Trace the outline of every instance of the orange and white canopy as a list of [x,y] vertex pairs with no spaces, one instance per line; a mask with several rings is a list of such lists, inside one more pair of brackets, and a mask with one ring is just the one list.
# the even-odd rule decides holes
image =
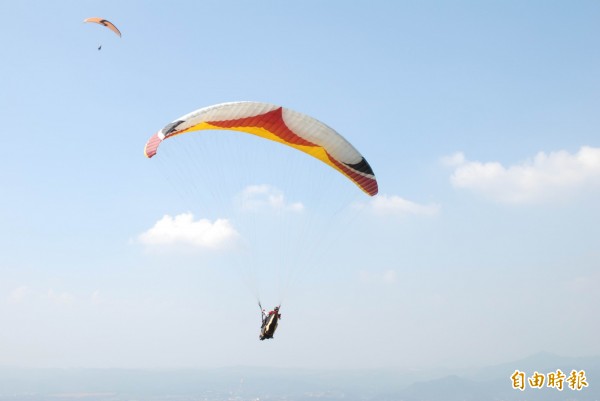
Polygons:
[[114,24],[107,20],[102,18],[94,17],[90,17],[92,18],[86,18],[83,22],[90,23],[97,23],[106,27],[111,30],[120,37],[121,37],[121,33],[117,27]]

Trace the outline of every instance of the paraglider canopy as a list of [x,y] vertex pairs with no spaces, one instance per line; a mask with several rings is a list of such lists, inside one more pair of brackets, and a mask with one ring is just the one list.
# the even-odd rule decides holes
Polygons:
[[117,35],[120,37],[122,36],[120,31],[119,30],[114,24],[107,20],[102,18],[96,17],[89,17],[91,18],[87,18],[83,21],[86,23],[96,23],[104,26],[111,30]]
[[340,172],[368,195],[373,196],[378,193],[378,186],[374,173],[366,159],[344,138],[330,127],[310,116],[276,105],[266,103],[246,101],[219,104],[199,109],[181,117],[165,126],[149,139],[144,150],[146,157],[150,158],[156,155],[160,143],[164,140],[187,132],[203,130],[232,130],[251,134],[289,146],[316,158]]

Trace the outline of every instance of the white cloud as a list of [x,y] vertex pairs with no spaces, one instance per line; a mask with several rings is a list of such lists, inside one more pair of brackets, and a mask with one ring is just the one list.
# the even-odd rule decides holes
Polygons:
[[25,286],[21,286],[17,288],[16,288],[12,291],[11,292],[8,297],[8,302],[12,304],[16,304],[21,303],[31,294],[31,290],[29,287]]
[[240,205],[243,210],[252,211],[274,210],[280,212],[288,211],[291,212],[301,212],[304,210],[304,206],[301,202],[287,203],[284,195],[282,191],[269,185],[252,185],[245,188],[239,196]]
[[564,196],[589,185],[600,185],[600,148],[583,146],[575,155],[563,150],[549,153],[540,152],[531,159],[505,168],[500,162],[489,162],[467,161],[461,153],[441,159],[443,163],[456,167],[450,179],[453,187],[468,189],[482,194],[497,201],[508,203],[535,203]]
[[231,245],[240,236],[229,221],[225,219],[218,219],[213,222],[207,219],[200,219],[195,221],[192,213],[183,213],[174,217],[167,215],[155,223],[153,227],[138,236],[138,240],[145,245],[176,245],[180,244],[207,249],[224,249]]
[[441,161],[443,165],[449,166],[451,167],[460,165],[464,163],[465,161],[465,157],[463,153],[461,152],[457,152],[449,156],[442,157]]
[[392,270],[388,270],[383,273],[382,278],[384,283],[391,284],[395,283],[397,279],[397,275],[396,271]]
[[600,285],[600,272],[593,272],[589,274],[584,276],[578,276],[574,277],[566,282],[566,287],[571,291],[576,294],[582,294],[586,293],[591,294],[596,294],[598,293],[597,289]]
[[51,302],[62,305],[67,305],[72,304],[74,300],[73,296],[66,292],[56,293],[51,289],[47,291],[47,297]]
[[396,271],[391,269],[379,272],[367,271],[364,270],[359,272],[359,277],[361,281],[368,283],[375,283],[382,284],[391,285],[396,283],[398,278]]
[[98,305],[102,304],[103,300],[102,298],[99,290],[97,290],[93,292],[90,298],[93,305]]
[[438,214],[440,210],[440,206],[437,204],[429,204],[425,205],[416,203],[397,196],[379,195],[373,198],[372,198],[369,204],[369,208],[377,215],[388,216],[394,215],[398,216],[403,215],[415,215],[432,216]]

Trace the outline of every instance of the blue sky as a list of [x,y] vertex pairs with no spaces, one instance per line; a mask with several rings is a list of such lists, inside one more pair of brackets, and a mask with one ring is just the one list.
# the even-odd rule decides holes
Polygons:
[[[600,354],[595,306],[599,304],[600,103],[599,4],[593,1],[401,2],[282,2],[268,1],[147,2],[129,1],[1,2],[0,53],[0,114],[4,152],[0,162],[0,243],[0,365],[70,367],[203,367],[244,365],[316,367],[444,366],[457,367],[504,362],[544,350],[575,356]],[[381,194],[369,200],[316,164],[259,142],[249,142],[232,135],[223,146],[240,158],[252,152],[256,170],[225,162],[217,151],[202,154],[225,178],[218,195],[230,201],[250,184],[264,185],[262,194],[280,195],[284,205],[302,203],[313,234],[330,221],[324,237],[335,239],[307,258],[288,244],[274,262],[264,260],[280,232],[267,231],[276,213],[269,209],[253,220],[252,253],[261,257],[253,262],[228,248],[215,250],[198,243],[149,244],[143,240],[161,219],[192,213],[184,228],[212,227],[220,217],[243,235],[243,224],[232,203],[218,203],[202,190],[213,178],[197,181],[189,194],[183,189],[202,168],[177,157],[147,160],[142,153],[147,138],[173,119],[206,105],[236,100],[254,100],[279,104],[318,118],[341,133],[367,157],[378,178]],[[257,289],[269,307],[281,297],[272,276],[283,260],[299,273],[285,297],[282,324],[274,342],[258,342]],[[283,168],[265,173],[265,156],[273,163],[285,162],[320,179],[353,216],[348,220],[338,215],[328,220],[329,200],[311,204],[316,191],[299,192],[281,182]],[[94,15],[113,21],[124,33],[121,39],[102,27],[81,22]],[[298,216],[288,209],[286,227],[293,227]],[[171,160],[186,171],[173,179]],[[292,239],[301,238],[303,233],[289,230]]]

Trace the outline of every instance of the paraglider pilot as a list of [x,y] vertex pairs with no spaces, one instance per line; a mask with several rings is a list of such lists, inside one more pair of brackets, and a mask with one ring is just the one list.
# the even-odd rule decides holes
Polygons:
[[261,341],[265,339],[272,339],[278,324],[279,319],[281,319],[281,315],[279,312],[279,306],[277,306],[267,314],[264,309],[261,308],[262,318],[261,332],[259,338]]

